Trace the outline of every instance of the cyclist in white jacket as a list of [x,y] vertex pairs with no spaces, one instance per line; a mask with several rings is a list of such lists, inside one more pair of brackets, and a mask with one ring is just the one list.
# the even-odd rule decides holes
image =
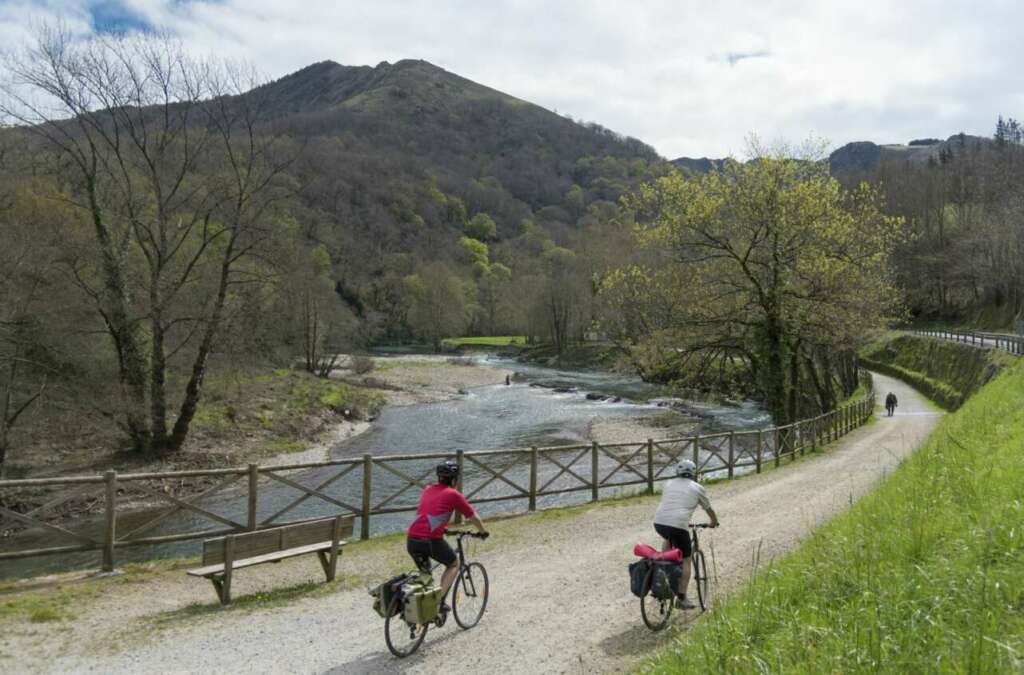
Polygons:
[[719,524],[717,516],[712,508],[705,490],[696,480],[696,465],[691,460],[681,460],[676,467],[676,476],[665,485],[662,498],[654,518],[654,529],[663,539],[662,551],[678,547],[683,553],[682,574],[677,591],[676,606],[683,609],[692,609],[696,606],[685,597],[691,574],[691,560],[692,550],[690,534],[688,528],[693,513],[699,504],[710,518],[710,526],[716,528]]

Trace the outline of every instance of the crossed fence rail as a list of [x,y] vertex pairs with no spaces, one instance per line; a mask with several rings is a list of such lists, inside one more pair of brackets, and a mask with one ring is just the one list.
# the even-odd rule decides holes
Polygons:
[[937,338],[988,348],[1000,349],[1017,356],[1024,355],[1024,336],[1015,334],[974,331],[944,330],[915,330],[911,333],[922,336]]
[[[673,477],[672,467],[680,458],[691,458],[704,476],[727,478],[785,462],[835,440],[864,423],[875,409],[875,394],[870,387],[867,397],[816,417],[779,427],[629,443],[573,445],[522,449],[376,456],[266,467],[253,464],[240,468],[128,474],[107,471],[104,475],[0,481],[0,561],[82,551],[100,551],[102,570],[113,570],[117,549],[193,540],[278,526],[325,515],[324,508],[356,515],[360,522],[360,537],[370,537],[372,516],[415,511],[419,489],[429,483],[438,459],[453,459],[460,465],[460,488],[474,504],[525,500],[528,512],[560,495],[589,491],[590,501],[599,501],[602,490],[641,487],[653,494],[655,483]],[[13,492],[41,488],[60,489],[60,494],[24,513],[4,505]],[[59,514],[58,508],[73,500],[102,504],[102,518],[83,518],[75,530]],[[202,488],[188,496],[176,496],[173,483],[198,480]],[[18,538],[29,531],[44,545],[17,546]],[[22,526],[11,530],[10,522]]]

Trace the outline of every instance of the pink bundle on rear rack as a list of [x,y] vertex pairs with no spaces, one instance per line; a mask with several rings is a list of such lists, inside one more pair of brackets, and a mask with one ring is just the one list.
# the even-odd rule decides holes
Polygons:
[[634,547],[633,553],[637,556],[651,560],[680,563],[684,559],[680,549],[674,548],[667,551],[658,551],[653,547],[644,543],[637,543]]

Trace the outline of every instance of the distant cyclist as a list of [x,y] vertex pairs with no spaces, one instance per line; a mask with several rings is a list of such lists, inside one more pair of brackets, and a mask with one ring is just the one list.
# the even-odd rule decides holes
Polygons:
[[[446,567],[441,579],[442,597],[446,596],[459,571],[457,556],[451,547],[444,539],[445,530],[452,515],[457,512],[467,519],[484,537],[489,536],[482,522],[464,496],[454,487],[459,473],[459,467],[455,462],[448,460],[436,466],[438,482],[425,488],[420,498],[416,517],[408,529],[407,550],[419,568],[426,573],[430,571],[430,558],[435,560]],[[447,605],[442,605],[442,611],[449,611]]]
[[662,551],[678,547],[683,553],[682,575],[676,593],[676,607],[683,609],[692,609],[696,606],[685,597],[691,574],[691,560],[692,550],[690,534],[688,526],[696,508],[699,504],[710,518],[710,527],[717,527],[719,523],[705,490],[696,480],[696,466],[692,460],[681,460],[676,467],[676,476],[665,485],[662,498],[654,518],[654,529],[664,540]]
[[889,392],[885,399],[885,407],[887,411],[888,416],[893,416],[898,403],[896,395],[892,392]]

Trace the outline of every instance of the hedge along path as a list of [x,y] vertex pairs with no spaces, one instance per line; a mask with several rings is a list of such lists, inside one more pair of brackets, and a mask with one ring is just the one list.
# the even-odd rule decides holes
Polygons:
[[[642,624],[636,599],[629,593],[626,567],[636,541],[657,542],[650,521],[659,498],[645,497],[496,522],[492,539],[478,546],[475,558],[486,564],[493,584],[487,612],[478,627],[464,632],[452,624],[430,631],[423,647],[411,658],[398,663],[385,648],[382,622],[372,611],[369,597],[362,587],[255,611],[212,611],[155,631],[135,628],[191,602],[211,602],[205,584],[187,584],[180,571],[147,583],[124,587],[76,621],[39,628],[37,634],[0,637],[5,664],[17,671],[134,673],[143,672],[264,672],[409,673],[462,672],[534,673],[625,672],[671,637],[673,630],[654,636]],[[890,377],[874,376],[879,397],[892,390],[901,401],[897,415],[853,431],[828,452],[810,456],[782,469],[710,486],[709,492],[724,525],[701,540],[706,549],[712,549],[719,594],[740,587],[753,571],[755,558],[763,564],[788,552],[825,520],[850,506],[923,442],[940,417],[915,390]],[[389,565],[405,565],[402,540],[391,539],[386,551],[375,542],[378,564],[363,562],[381,578]],[[236,588],[239,598],[261,586],[252,574]],[[697,615],[691,612],[673,616],[677,629]],[[354,573],[342,565],[340,576]]]

